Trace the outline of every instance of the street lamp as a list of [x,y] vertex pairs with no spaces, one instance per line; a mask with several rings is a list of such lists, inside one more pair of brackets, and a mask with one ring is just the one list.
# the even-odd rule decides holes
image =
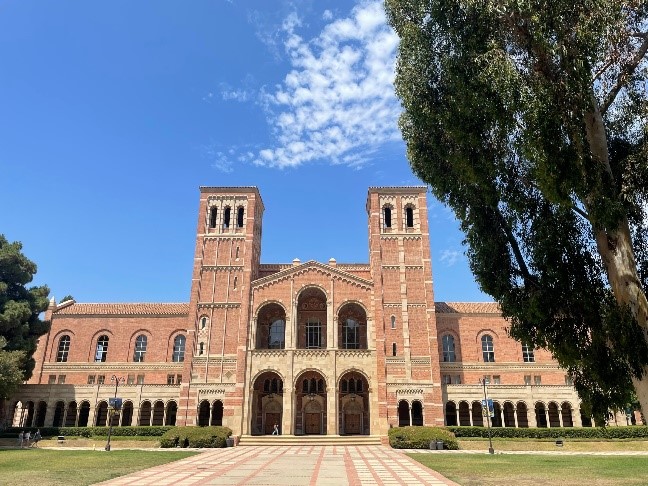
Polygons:
[[485,414],[487,419],[488,436],[489,442],[489,448],[488,450],[489,454],[494,454],[494,449],[492,443],[491,433],[490,414],[490,409],[487,396],[486,383],[486,379],[484,378],[479,380],[482,385],[483,385],[484,401]]
[[110,451],[111,447],[110,443],[113,424],[113,418],[115,411],[121,409],[121,398],[118,402],[117,397],[117,392],[119,384],[125,381],[124,377],[117,377],[116,375],[112,375],[111,379],[111,383],[115,383],[115,390],[114,397],[112,401],[112,406],[109,406],[109,423],[110,423],[108,436],[107,443],[105,447],[105,451]]

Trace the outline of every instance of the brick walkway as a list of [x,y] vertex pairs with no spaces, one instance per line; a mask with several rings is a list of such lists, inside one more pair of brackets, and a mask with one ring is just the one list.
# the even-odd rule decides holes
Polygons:
[[157,486],[172,485],[259,485],[306,486],[417,485],[457,485],[439,474],[423,466],[401,453],[384,446],[295,446],[291,447],[255,446],[209,450],[200,454],[168,464],[148,469],[99,484],[128,486],[151,485]]

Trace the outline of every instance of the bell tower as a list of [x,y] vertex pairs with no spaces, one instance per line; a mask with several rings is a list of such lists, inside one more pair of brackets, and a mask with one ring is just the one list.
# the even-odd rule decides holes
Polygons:
[[383,376],[385,385],[380,384],[379,395],[381,417],[386,417],[389,424],[398,427],[399,423],[407,422],[401,407],[409,406],[409,422],[413,425],[444,425],[436,330],[426,192],[426,187],[371,187],[368,194],[367,207],[369,221],[370,267],[375,288],[374,311],[376,326],[376,344],[378,373]]
[[187,410],[186,416],[178,419],[186,425],[223,425],[241,431],[241,417],[243,397],[247,334],[249,318],[250,282],[258,277],[261,247],[262,218],[264,207],[257,187],[201,187],[189,313],[187,348],[184,369],[185,382],[182,386],[180,409]]

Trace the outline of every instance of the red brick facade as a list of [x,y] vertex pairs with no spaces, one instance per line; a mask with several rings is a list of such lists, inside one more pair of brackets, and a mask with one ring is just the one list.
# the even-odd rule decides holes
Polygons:
[[[110,304],[52,303],[46,315],[52,330],[39,341],[34,375],[15,397],[15,423],[44,425],[105,424],[107,419],[107,400],[116,394],[124,399],[125,409],[113,419],[117,425],[228,425],[236,435],[270,434],[276,424],[282,434],[355,434],[386,435],[388,427],[407,424],[419,425],[470,424],[480,421],[478,403],[484,392],[478,380],[489,376],[489,393],[498,403],[496,422],[508,425],[580,424],[577,396],[548,352],[528,350],[509,338],[496,305],[434,302],[425,187],[381,187],[368,190],[369,264],[342,264],[335,261],[276,264],[260,264],[263,203],[255,187],[202,187],[200,191],[196,245],[189,304]],[[112,376],[125,378],[115,386]]]

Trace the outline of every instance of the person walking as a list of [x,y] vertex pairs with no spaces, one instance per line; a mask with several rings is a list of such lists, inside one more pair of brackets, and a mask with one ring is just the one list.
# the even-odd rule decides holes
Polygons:
[[18,435],[18,445],[21,449],[23,446],[24,434],[25,433],[21,430]]
[[278,424],[275,422],[273,429],[272,435],[279,435],[279,433]]
[[27,431],[24,436],[24,442],[25,442],[27,447],[30,447],[31,433],[30,431]]
[[38,442],[40,441],[42,437],[39,429],[38,428],[34,436],[33,443],[32,445],[36,447],[38,446]]

